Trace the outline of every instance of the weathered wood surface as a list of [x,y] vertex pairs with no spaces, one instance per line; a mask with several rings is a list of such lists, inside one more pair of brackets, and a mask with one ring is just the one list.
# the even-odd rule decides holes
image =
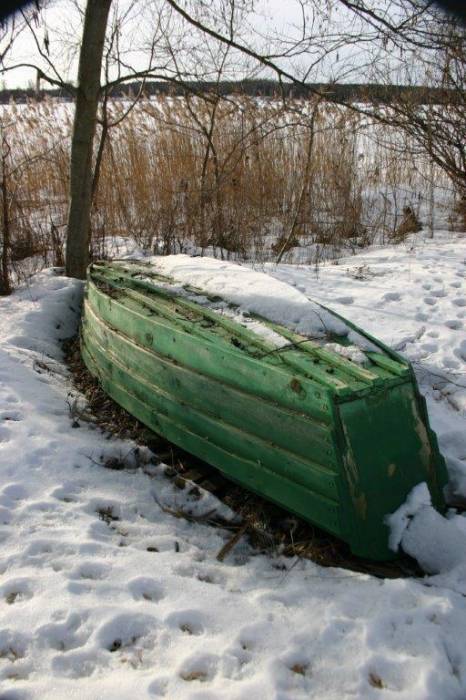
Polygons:
[[383,518],[402,504],[412,487],[426,480],[437,508],[443,507],[442,488],[446,481],[445,465],[428,422],[427,411],[408,362],[372,339],[380,350],[368,354],[368,366],[362,367],[314,342],[263,320],[290,341],[289,347],[278,351],[262,338],[232,320],[167,289],[165,279],[142,266],[118,263],[90,267],[82,327],[82,354],[87,365],[113,399],[157,433],[224,472],[227,476],[347,541],[353,552],[372,559],[388,559],[394,555],[388,548],[388,530]]

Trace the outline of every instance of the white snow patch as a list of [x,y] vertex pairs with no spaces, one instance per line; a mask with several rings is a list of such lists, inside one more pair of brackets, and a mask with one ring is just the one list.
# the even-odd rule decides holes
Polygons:
[[316,338],[324,338],[329,332],[344,337],[351,335],[351,341],[361,349],[376,350],[377,348],[365,338],[352,330],[342,321],[314,302],[293,286],[245,266],[206,257],[190,257],[186,255],[173,255],[164,257],[152,257],[151,262],[156,270],[163,274],[170,276],[177,282],[194,286],[209,294],[218,295],[227,302],[237,305],[243,314],[254,313],[303,335]]
[[[458,700],[466,696],[466,570],[466,517],[452,509],[446,518],[434,512],[419,488],[416,512],[398,536],[401,546],[419,559],[430,575],[424,579],[386,580],[278,556],[255,556],[242,540],[222,564],[215,557],[232,533],[170,516],[157,505],[208,512],[219,505],[212,493],[192,502],[188,489],[176,491],[143,449],[136,459],[133,443],[105,439],[97,429],[81,420],[74,430],[68,404],[70,387],[59,341],[75,329],[82,286],[51,271],[36,277],[29,286],[0,301],[0,605],[0,696],[22,700],[61,700],[66,697],[152,700],[156,698],[235,700],[248,697],[287,700],[363,700],[392,695],[402,700]],[[376,249],[321,268],[317,277],[313,267],[270,266],[266,270],[281,280],[342,313],[392,346],[405,337],[404,353],[413,359],[452,479],[451,497],[466,500],[466,435],[463,408],[465,309],[457,301],[464,296],[466,280],[466,239],[437,233],[434,239],[412,249],[404,246]],[[269,303],[279,322],[285,312],[270,276],[271,296],[263,279],[258,309]],[[127,459],[128,469],[112,472],[101,465],[108,457]],[[424,301],[427,286],[447,292],[433,304]],[[376,272],[361,281],[350,272],[364,264]],[[245,275],[235,294],[250,296]],[[400,294],[396,302],[382,299],[389,292]],[[303,312],[303,302],[295,298],[294,311]]]
[[329,350],[341,355],[346,358],[358,364],[363,364],[368,362],[367,356],[363,353],[359,347],[355,345],[344,346],[337,343],[327,343],[323,346],[327,350]]
[[221,313],[261,338],[271,345],[277,348],[286,347],[289,343],[289,341],[281,335],[260,321],[249,317],[242,312],[236,312],[230,308],[226,307]]
[[386,516],[386,522],[390,529],[389,546],[393,551],[397,551],[402,540],[403,535],[412,517],[425,507],[431,506],[431,498],[429,490],[426,483],[422,482],[413,488],[406,500],[394,513]]
[[288,340],[259,320],[249,317],[249,310],[243,311],[223,300],[215,301],[202,294],[195,294],[179,284],[157,280],[141,273],[133,278],[162,289],[171,294],[187,299],[207,308],[241,325],[257,335],[275,347],[282,347],[288,344]]
[[390,529],[390,546],[395,552],[400,547],[417,561],[426,573],[441,575],[429,579],[439,585],[444,585],[466,596],[466,517],[452,511],[448,517],[444,517],[432,507],[429,492],[426,483],[420,483],[412,490],[406,501],[397,511],[386,518],[386,522]]
[[[432,507],[425,507],[415,514],[402,537],[401,543],[404,550],[416,559],[425,571],[431,573],[448,573],[458,566],[462,567],[464,573],[466,573],[466,563],[465,559],[466,545],[466,533],[464,529],[466,521],[465,516],[457,516],[451,520],[444,517]],[[466,593],[466,580],[463,576],[463,592]],[[462,521],[462,527],[457,525],[457,520]]]

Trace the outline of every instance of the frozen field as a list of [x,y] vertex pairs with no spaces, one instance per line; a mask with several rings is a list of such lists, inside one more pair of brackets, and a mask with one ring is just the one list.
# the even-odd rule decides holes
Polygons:
[[[105,439],[92,425],[82,421],[73,429],[69,380],[59,341],[75,332],[81,293],[80,284],[46,270],[11,297],[0,299],[0,700],[127,700],[151,698],[206,700],[327,700],[395,698],[401,700],[463,700],[466,696],[466,517],[452,508],[445,518],[434,512],[420,491],[397,520],[401,528],[393,534],[427,571],[423,579],[382,580],[344,570],[322,568],[310,562],[258,555],[242,541],[222,564],[215,557],[231,533],[174,517],[160,509],[160,504],[173,509],[187,504],[143,449],[138,455],[131,443]],[[458,506],[466,504],[466,237],[438,232],[434,241],[418,239],[412,244],[380,248],[315,269],[303,266],[267,266],[261,270],[332,308],[399,350],[413,361],[451,475],[450,500]],[[128,469],[116,472],[101,467],[101,457],[126,457]],[[217,507],[228,517],[233,516],[208,493],[195,506],[199,514]],[[190,277],[195,284],[208,284],[205,276],[194,258]],[[235,271],[225,264],[225,283],[234,280]]]

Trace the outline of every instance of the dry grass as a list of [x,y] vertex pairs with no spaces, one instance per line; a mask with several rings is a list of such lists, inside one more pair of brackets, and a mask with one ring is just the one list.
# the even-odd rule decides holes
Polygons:
[[[284,261],[311,262],[340,250],[402,238],[404,212],[408,206],[419,219],[435,194],[428,175],[448,191],[449,184],[400,134],[369,124],[340,108],[324,105],[317,108],[314,123],[311,117],[314,104],[296,100],[285,106],[278,101],[242,97],[210,99],[166,97],[140,101],[121,123],[108,131],[92,216],[92,253],[101,258],[109,254],[108,241],[116,236],[132,237],[144,248],[165,254],[192,250],[230,257],[260,261],[273,260],[282,251]],[[67,203],[70,135],[72,124],[72,105],[45,101],[4,107],[1,116],[7,152],[6,172],[11,231],[10,264],[17,277],[46,265],[62,265]],[[111,101],[108,116],[110,122],[118,120],[128,105]],[[26,266],[21,262],[34,256]]]

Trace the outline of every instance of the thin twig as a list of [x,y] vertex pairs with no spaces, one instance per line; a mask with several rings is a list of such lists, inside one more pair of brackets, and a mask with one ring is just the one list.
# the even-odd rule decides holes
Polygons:
[[225,558],[230,552],[244,534],[250,525],[246,520],[242,525],[237,531],[225,544],[221,549],[217,555],[216,558],[219,562],[223,562]]

